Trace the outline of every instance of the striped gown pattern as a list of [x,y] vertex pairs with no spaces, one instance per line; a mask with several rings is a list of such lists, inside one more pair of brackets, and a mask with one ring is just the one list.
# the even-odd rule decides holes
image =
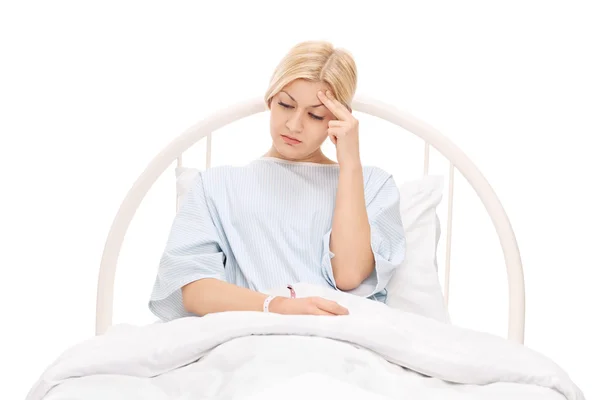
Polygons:
[[[152,313],[164,321],[192,315],[183,308],[181,288],[188,283],[205,278],[215,278],[246,288],[261,292],[300,282],[327,286],[337,289],[330,261],[334,256],[329,247],[339,174],[339,166],[302,162],[295,162],[269,157],[262,157],[242,166],[215,166],[197,175],[173,221],[164,251],[159,262],[157,274],[148,305]],[[375,256],[376,266],[372,274],[350,293],[385,302],[387,292],[385,286],[405,258],[405,239],[399,206],[399,191],[391,175],[378,167],[363,166],[366,207],[371,228],[371,246]]]

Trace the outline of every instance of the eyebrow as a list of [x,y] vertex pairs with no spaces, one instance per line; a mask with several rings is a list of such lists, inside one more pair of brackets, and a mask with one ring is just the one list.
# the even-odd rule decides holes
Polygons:
[[[315,108],[319,107],[324,106],[321,102],[320,104],[311,106],[308,107],[310,108]],[[290,94],[283,90],[281,91],[286,94],[295,102],[297,101],[290,95]]]

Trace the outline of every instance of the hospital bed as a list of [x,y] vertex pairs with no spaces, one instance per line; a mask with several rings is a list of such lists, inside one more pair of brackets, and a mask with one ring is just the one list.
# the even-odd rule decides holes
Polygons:
[[[106,241],[99,272],[96,315],[96,335],[67,349],[40,377],[29,393],[27,400],[90,399],[294,399],[298,398],[425,399],[584,399],[583,394],[563,369],[547,357],[524,346],[525,297],[523,271],[518,245],[507,214],[491,186],[473,162],[451,141],[430,125],[391,105],[357,95],[352,105],[353,110],[385,120],[412,133],[424,142],[423,175],[417,179],[399,183],[401,210],[407,241],[406,259],[389,284],[386,304],[307,284],[296,284],[296,296],[322,296],[339,302],[350,310],[350,315],[342,317],[295,316],[256,312],[231,312],[145,325],[113,324],[114,285],[117,262],[126,233],[139,206],[157,179],[175,164],[178,206],[199,168],[183,164],[183,153],[202,140],[206,141],[206,169],[211,167],[213,132],[236,121],[266,111],[262,97],[234,104],[190,127],[159,152],[135,182],[121,204]],[[491,219],[501,246],[508,279],[508,316],[506,336],[502,337],[453,325],[448,312],[454,184],[457,171],[471,185]],[[445,197],[447,213],[445,271],[443,284],[439,279],[437,250],[441,227],[437,211]],[[448,180],[430,173],[430,152],[433,148],[448,160]],[[273,295],[286,295],[286,288],[272,288]],[[448,186],[448,196],[442,195],[445,182]]]

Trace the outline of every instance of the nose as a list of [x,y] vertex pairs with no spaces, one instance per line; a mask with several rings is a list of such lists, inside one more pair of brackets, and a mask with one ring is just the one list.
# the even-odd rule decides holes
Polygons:
[[286,128],[291,132],[297,133],[302,131],[302,124],[301,117],[300,113],[293,113],[289,118],[286,123]]

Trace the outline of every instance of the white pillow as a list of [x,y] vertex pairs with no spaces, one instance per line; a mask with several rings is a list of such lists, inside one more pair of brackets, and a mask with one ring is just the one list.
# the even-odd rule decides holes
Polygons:
[[399,184],[400,202],[400,211],[404,227],[406,240],[406,254],[404,262],[396,271],[387,286],[388,294],[386,303],[391,307],[411,312],[432,318],[444,322],[450,322],[448,311],[445,303],[438,273],[437,258],[437,248],[440,236],[440,224],[436,209],[442,200],[444,180],[442,176],[428,175],[419,179]]
[[[416,180],[407,182],[399,185],[400,199],[400,210],[405,232],[407,249],[405,260],[395,273],[387,287],[388,294],[386,303],[391,307],[433,318],[443,322],[449,322],[449,316],[445,305],[437,268],[437,246],[440,236],[440,227],[436,209],[442,200],[443,186],[443,176],[428,175]],[[196,168],[176,167],[177,185],[177,200],[179,205],[199,172]]]

